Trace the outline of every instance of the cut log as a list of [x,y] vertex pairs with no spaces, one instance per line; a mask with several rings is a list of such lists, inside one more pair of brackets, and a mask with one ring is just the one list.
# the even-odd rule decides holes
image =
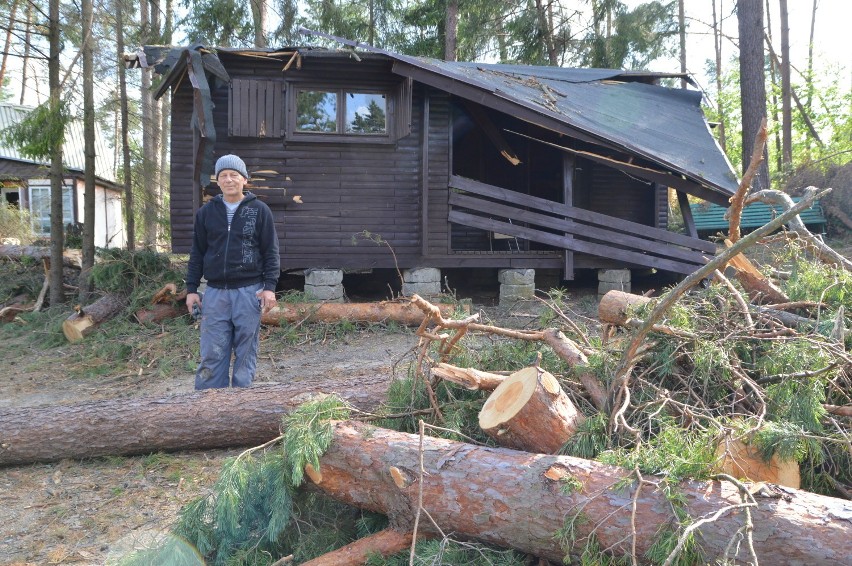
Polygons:
[[176,283],[169,283],[156,292],[151,301],[151,304],[156,304],[174,302],[186,299],[186,292],[185,290],[178,294]]
[[[634,327],[637,319],[628,318],[628,311],[632,306],[643,304],[649,300],[647,297],[625,293],[621,291],[613,290],[606,293],[599,304],[599,317],[602,322],[621,326]],[[748,306],[750,311],[766,317],[770,317],[790,328],[809,327],[815,324],[814,320],[783,311],[753,304]],[[653,325],[652,330],[673,334],[683,333],[665,326]]]
[[[50,260],[50,247],[11,245],[0,245],[0,257],[7,257],[20,260],[21,258],[30,257],[37,259],[45,259]],[[63,251],[63,265],[80,269],[82,265],[82,252],[78,249],[67,249]]]
[[439,363],[431,369],[433,375],[462,386],[470,390],[494,391],[502,382],[506,380],[507,376],[483,371],[472,368],[463,368],[444,363]]
[[7,306],[0,308],[0,323],[5,323],[10,322],[16,318],[19,313],[33,311],[35,303],[31,303],[29,304],[19,304]]
[[139,323],[144,324],[159,324],[167,320],[177,318],[184,315],[188,315],[186,305],[182,303],[156,303],[137,311],[134,316]]
[[393,529],[386,529],[372,535],[357,540],[339,549],[302,563],[301,566],[360,566],[368,563],[370,557],[375,555],[386,557],[400,552],[410,547],[413,537],[413,532],[399,532]]
[[763,459],[758,449],[753,445],[747,444],[740,440],[727,440],[717,444],[716,453],[718,459],[717,470],[737,478],[743,478],[755,482],[768,482],[798,489],[801,483],[799,466],[795,459],[791,460],[782,460],[777,454],[773,455],[769,461]]
[[313,397],[335,393],[350,404],[364,411],[375,411],[384,401],[391,379],[388,375],[360,376],[347,381],[339,376],[327,377],[311,375],[309,379],[297,380],[283,384],[256,385],[249,388],[214,389],[172,396],[106,400],[70,405],[44,406],[0,410],[0,466],[56,461],[66,458],[85,458],[112,455],[136,455],[162,451],[195,450],[258,445],[278,436],[281,416]]
[[538,367],[527,367],[506,378],[489,396],[479,414],[479,426],[489,436],[502,446],[539,453],[556,453],[575,432],[577,428],[585,419],[567,396],[554,376]]
[[823,406],[828,413],[840,416],[847,417],[852,417],[852,405],[839,406],[835,405],[827,404],[823,404]]
[[172,283],[168,283],[154,295],[151,301],[151,305],[140,309],[134,314],[137,321],[142,324],[158,324],[164,321],[182,316],[188,314],[185,302],[187,293],[185,289],[178,293],[176,284]]
[[124,296],[116,294],[106,294],[95,302],[69,316],[62,324],[63,332],[70,343],[78,342],[93,332],[99,325],[115,316],[127,306],[127,300]]
[[630,317],[629,312],[648,303],[651,299],[645,296],[632,294],[617,290],[610,290],[601,299],[598,306],[598,317],[603,322],[620,326],[625,326]]
[[[391,321],[410,326],[416,326],[420,325],[425,316],[421,310],[409,303],[387,302],[375,303],[303,303],[299,304],[281,303],[276,307],[262,315],[261,322],[266,325],[277,326],[283,323],[314,322],[338,322],[342,321],[382,323]],[[444,304],[438,307],[443,315],[448,316],[456,310],[456,305]]]
[[[578,458],[533,454],[502,448],[481,447],[433,437],[421,437],[352,422],[334,423],[332,446],[320,459],[322,477],[315,487],[345,503],[387,515],[398,524],[411,523],[421,495],[424,508],[444,532],[453,533],[454,538],[466,538],[523,551],[560,564],[567,553],[554,535],[573,519],[576,547],[581,550],[587,537],[593,532],[601,546],[618,555],[629,555],[634,524],[637,556],[641,558],[655,541],[661,526],[675,523],[667,493],[643,482],[637,495],[632,471]],[[847,501],[787,488],[779,492],[767,487],[768,498],[756,493],[757,507],[751,508],[754,548],[761,563],[775,566],[847,564],[852,553],[852,512]],[[731,550],[730,562],[740,563],[749,559],[745,544],[727,549],[745,523],[744,510],[731,507],[741,505],[739,489],[728,482],[685,482],[677,485],[678,498],[691,518],[703,517],[727,507],[731,509],[698,529],[698,541],[704,552],[702,563],[715,563]],[[423,477],[403,488],[398,488],[388,470],[394,467],[418,471],[423,463]],[[421,520],[420,529],[430,529],[429,523]],[[647,476],[643,479],[653,482],[661,479]],[[630,510],[635,496],[635,516]],[[553,480],[549,477],[566,478],[572,481]]]
[[[730,259],[728,265],[734,269],[737,279],[744,289],[753,303],[760,304],[773,304],[786,303],[790,301],[789,297],[778,287],[760,272],[744,254],[740,253]],[[729,248],[734,244],[726,238],[725,245]]]
[[[412,304],[416,305],[428,318],[424,320],[421,326],[421,330],[425,330],[425,326],[430,322],[436,324],[439,330],[455,329],[461,332],[476,331],[518,340],[533,341],[540,341],[550,346],[554,353],[562,359],[571,367],[577,370],[578,378],[586,390],[596,408],[603,410],[606,405],[607,396],[596,376],[586,370],[588,360],[582,348],[565,336],[562,332],[555,328],[534,331],[510,329],[476,323],[472,322],[476,315],[472,316],[465,320],[454,320],[446,319],[444,314],[434,305],[415,294],[411,298]],[[438,337],[435,331],[428,333],[432,336]]]

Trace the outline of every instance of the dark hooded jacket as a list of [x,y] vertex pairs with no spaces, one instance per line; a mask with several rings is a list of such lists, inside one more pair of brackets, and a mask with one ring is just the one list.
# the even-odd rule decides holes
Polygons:
[[262,282],[266,290],[275,290],[280,273],[279,245],[271,209],[250,192],[246,192],[235,213],[229,229],[227,218],[227,211],[222,195],[218,195],[198,210],[195,218],[193,239],[186,280],[187,293],[196,293],[203,275],[210,287],[223,289],[238,288]]

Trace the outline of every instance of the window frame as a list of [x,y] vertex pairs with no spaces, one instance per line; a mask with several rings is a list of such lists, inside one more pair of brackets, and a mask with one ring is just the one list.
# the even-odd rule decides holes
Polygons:
[[[287,95],[288,118],[286,132],[286,139],[293,141],[324,142],[338,142],[368,144],[392,144],[397,142],[396,122],[397,92],[393,87],[374,86],[332,85],[325,83],[306,83],[288,84]],[[298,115],[297,101],[299,93],[306,91],[334,93],[337,97],[336,120],[337,131],[333,133],[301,131],[297,129]],[[381,134],[346,132],[346,92],[370,95],[380,95],[385,97],[386,105],[386,117],[385,132]]]
[[[30,179],[27,184],[28,202],[27,207],[29,211],[34,233],[39,236],[50,236],[50,223],[51,181],[48,179]],[[74,196],[73,185],[68,185],[63,178],[62,189],[63,195],[63,226],[75,223],[74,210]],[[47,208],[44,215],[37,215],[33,208],[34,201],[33,194],[34,188],[37,192],[44,191],[47,195]],[[41,231],[44,219],[46,219],[48,228],[46,232]]]

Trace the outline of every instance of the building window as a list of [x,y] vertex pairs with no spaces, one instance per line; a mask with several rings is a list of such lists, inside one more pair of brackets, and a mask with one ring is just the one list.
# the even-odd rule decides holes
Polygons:
[[[51,207],[50,202],[51,187],[49,179],[29,180],[29,195],[30,213],[34,231],[39,235],[50,235],[50,212]],[[73,194],[71,186],[63,185],[62,191],[63,201],[63,225],[72,224],[74,220],[73,215]]]
[[388,132],[388,96],[383,93],[360,92],[352,90],[306,90],[297,90],[296,99],[296,121],[295,132],[306,133],[386,136]]

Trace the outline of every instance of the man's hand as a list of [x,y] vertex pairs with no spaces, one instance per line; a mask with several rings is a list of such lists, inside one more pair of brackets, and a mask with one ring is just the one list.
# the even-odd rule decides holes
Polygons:
[[189,313],[192,314],[193,312],[193,305],[197,304],[200,312],[202,305],[202,301],[198,293],[188,293],[186,297],[186,305]]
[[273,307],[277,306],[277,300],[274,291],[268,290],[262,290],[257,293],[258,298],[261,303],[262,312],[265,313],[271,310]]

